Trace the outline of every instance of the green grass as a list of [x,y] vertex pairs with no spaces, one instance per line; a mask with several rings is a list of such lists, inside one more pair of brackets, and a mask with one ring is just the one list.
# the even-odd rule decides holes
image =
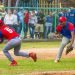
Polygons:
[[[75,59],[73,58],[69,58],[67,59],[62,59],[62,61],[58,63],[53,63],[55,62],[51,59],[52,60],[38,60],[37,62],[33,62],[33,61],[28,59],[26,60],[17,60],[19,64],[18,66],[14,67],[12,67],[8,66],[9,61],[5,59],[5,60],[0,60],[0,75],[18,75],[23,74],[34,71],[56,71],[61,70],[59,71],[65,70],[63,71],[68,70],[75,70]],[[5,62],[6,61],[6,64]]]
[[[27,75],[25,73],[31,72],[34,71],[56,71],[61,70],[59,71],[64,70],[75,70],[75,59],[73,58],[63,58],[65,59],[61,59],[61,62],[56,64],[56,62],[55,64],[53,59],[45,60],[40,60],[38,58],[38,60],[35,64],[32,60],[28,59],[23,60],[25,59],[21,60],[23,59],[17,60],[19,65],[15,67],[12,67],[8,66],[8,63],[11,63],[7,60],[9,59],[0,59],[0,75]],[[22,49],[35,48],[50,48],[59,47],[60,43],[61,42],[24,42],[26,43],[22,43]],[[1,44],[0,45],[0,50],[4,47],[5,43]]]
[[27,42],[22,44],[22,48],[50,48],[56,46],[54,47],[58,47],[60,42]]
[[[54,41],[56,42],[28,42],[22,43],[21,47],[22,49],[35,48],[48,48],[59,47],[60,42]],[[5,43],[1,44],[0,45],[0,50],[4,47]]]

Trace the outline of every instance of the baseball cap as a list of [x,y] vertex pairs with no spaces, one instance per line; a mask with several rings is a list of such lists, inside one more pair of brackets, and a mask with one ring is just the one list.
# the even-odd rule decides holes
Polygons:
[[66,22],[66,17],[63,16],[59,18],[59,22]]

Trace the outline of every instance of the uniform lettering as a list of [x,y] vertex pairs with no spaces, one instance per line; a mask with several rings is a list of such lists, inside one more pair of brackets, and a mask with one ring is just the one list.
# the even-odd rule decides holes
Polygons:
[[13,32],[10,28],[6,27],[4,30],[8,31],[9,33],[13,33]]

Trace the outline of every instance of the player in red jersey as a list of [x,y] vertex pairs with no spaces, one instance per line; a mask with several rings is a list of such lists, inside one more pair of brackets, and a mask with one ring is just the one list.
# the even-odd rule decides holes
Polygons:
[[[16,31],[12,29],[11,28],[4,24],[2,20],[0,20],[0,35],[1,37],[0,38],[1,44],[3,40],[3,38],[7,39],[8,41],[3,49],[3,52],[5,55],[9,60],[10,62],[11,60],[11,64],[9,65],[14,66],[18,65],[17,64],[17,63],[11,55],[10,56],[9,50],[13,48],[14,48],[14,54],[17,56],[30,57],[35,61],[37,60],[36,52],[35,54],[34,52],[28,53],[24,52],[20,52],[21,42],[21,38],[20,38],[18,33],[14,32]],[[1,40],[2,40],[2,41],[1,41]]]

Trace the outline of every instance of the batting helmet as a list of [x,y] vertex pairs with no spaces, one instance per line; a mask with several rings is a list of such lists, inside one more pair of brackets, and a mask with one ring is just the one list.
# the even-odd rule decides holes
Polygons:
[[66,22],[66,17],[63,16],[59,18],[59,22]]

